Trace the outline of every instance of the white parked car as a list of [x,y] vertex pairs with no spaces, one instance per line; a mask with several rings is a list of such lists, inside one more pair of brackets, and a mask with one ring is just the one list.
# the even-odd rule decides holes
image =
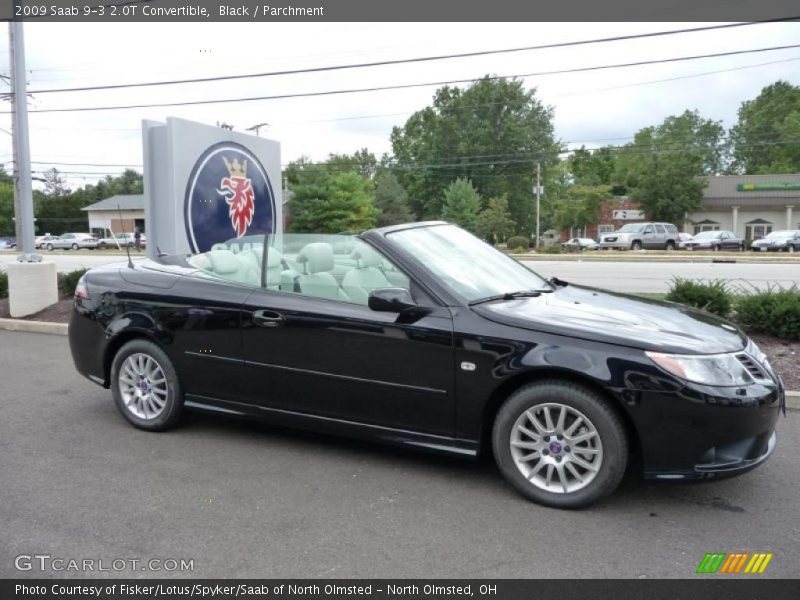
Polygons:
[[59,236],[55,235],[45,234],[47,235],[37,236],[35,239],[35,248],[39,249],[46,247],[47,242],[59,239]]
[[98,239],[87,233],[64,233],[55,240],[51,240],[45,243],[46,250],[61,249],[71,249],[76,250],[84,248],[95,249],[98,244]]
[[573,238],[563,243],[562,242],[561,246],[568,249],[591,250],[595,250],[599,249],[599,244],[594,240],[590,238]]
[[[135,242],[135,238],[134,234],[128,233],[119,233],[99,240],[97,246],[99,249],[114,248],[134,247]],[[144,235],[141,235],[140,244],[143,249],[146,244],[146,239]]]

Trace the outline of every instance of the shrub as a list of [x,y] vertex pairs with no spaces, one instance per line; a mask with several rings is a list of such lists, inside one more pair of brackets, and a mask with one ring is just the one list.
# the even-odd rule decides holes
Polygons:
[[725,317],[731,312],[733,296],[728,289],[725,281],[717,280],[706,282],[698,282],[675,277],[669,292],[666,296],[666,300],[683,304],[704,310]]
[[88,270],[84,268],[82,269],[78,269],[61,275],[59,285],[61,291],[64,296],[72,296],[79,280]]
[[789,289],[777,288],[770,288],[765,291],[755,290],[739,297],[735,304],[735,317],[738,323],[747,330],[765,333],[788,339],[800,339],[800,289],[795,286]]
[[544,245],[540,246],[536,252],[546,254],[560,254],[564,252],[564,250],[559,243],[555,244],[549,245]]
[[508,249],[515,252],[527,250],[530,246],[530,240],[523,236],[511,236],[507,241],[507,245]]
[[0,298],[6,298],[8,295],[8,276],[6,272],[0,270]]

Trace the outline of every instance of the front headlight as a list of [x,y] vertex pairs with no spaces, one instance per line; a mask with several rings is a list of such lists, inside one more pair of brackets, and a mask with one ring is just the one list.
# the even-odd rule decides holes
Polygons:
[[653,352],[646,352],[647,356],[657,365],[668,372],[680,378],[688,381],[707,385],[720,386],[736,386],[748,384],[754,381],[744,366],[731,354],[705,355],[678,355]]

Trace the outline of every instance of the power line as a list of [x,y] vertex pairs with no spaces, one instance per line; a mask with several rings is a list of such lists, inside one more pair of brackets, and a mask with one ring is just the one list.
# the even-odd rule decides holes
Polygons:
[[[697,55],[606,65],[601,65],[513,75],[492,76],[444,81],[346,89],[240,98],[231,98],[161,103],[106,106],[40,109],[28,111],[32,113],[81,112],[91,111],[183,106],[241,102],[335,95],[354,93],[382,91],[467,83],[482,80],[493,80],[573,73],[677,62],[789,49],[800,48],[800,44],[788,45]],[[10,114],[10,111],[2,111],[0,114]]]
[[31,90],[30,93],[37,94],[104,90],[198,83],[279,76],[387,66],[483,56],[577,46],[665,36],[680,34],[741,27],[770,23],[793,21],[800,17],[788,17],[773,20],[754,22],[746,22],[635,34],[624,35],[601,38],[510,48],[408,58],[307,68],[244,74],[133,83],[78,87]]
[[[629,84],[554,94],[557,97],[578,95],[618,89],[628,88],[699,77],[748,69],[800,60],[800,56],[791,58],[739,66],[726,69],[715,70],[661,79],[636,82]],[[351,120],[358,120],[408,115],[419,112],[420,108],[400,112],[362,115],[355,115],[325,119],[318,119],[278,122],[275,126],[299,124],[309,124],[327,122],[335,122]],[[76,126],[74,127],[33,127],[32,130],[43,131],[72,131],[76,129],[83,131],[100,131],[141,132],[141,128],[99,128]],[[470,110],[481,107],[505,105],[506,101],[498,102],[480,103],[448,108],[448,110]],[[621,138],[608,138],[601,140],[579,140],[584,142],[603,141],[611,141],[623,139],[629,139],[633,136],[629,136]]]

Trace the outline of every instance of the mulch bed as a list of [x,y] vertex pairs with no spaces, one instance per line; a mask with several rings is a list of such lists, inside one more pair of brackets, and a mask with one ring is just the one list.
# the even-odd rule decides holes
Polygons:
[[[800,390],[800,341],[789,341],[761,334],[753,334],[751,337],[768,357],[773,368],[781,377],[787,390]],[[58,303],[47,308],[35,314],[25,317],[26,320],[33,320],[62,323],[69,323],[74,300],[70,297],[60,299]],[[8,299],[0,299],[0,318],[9,318]]]

